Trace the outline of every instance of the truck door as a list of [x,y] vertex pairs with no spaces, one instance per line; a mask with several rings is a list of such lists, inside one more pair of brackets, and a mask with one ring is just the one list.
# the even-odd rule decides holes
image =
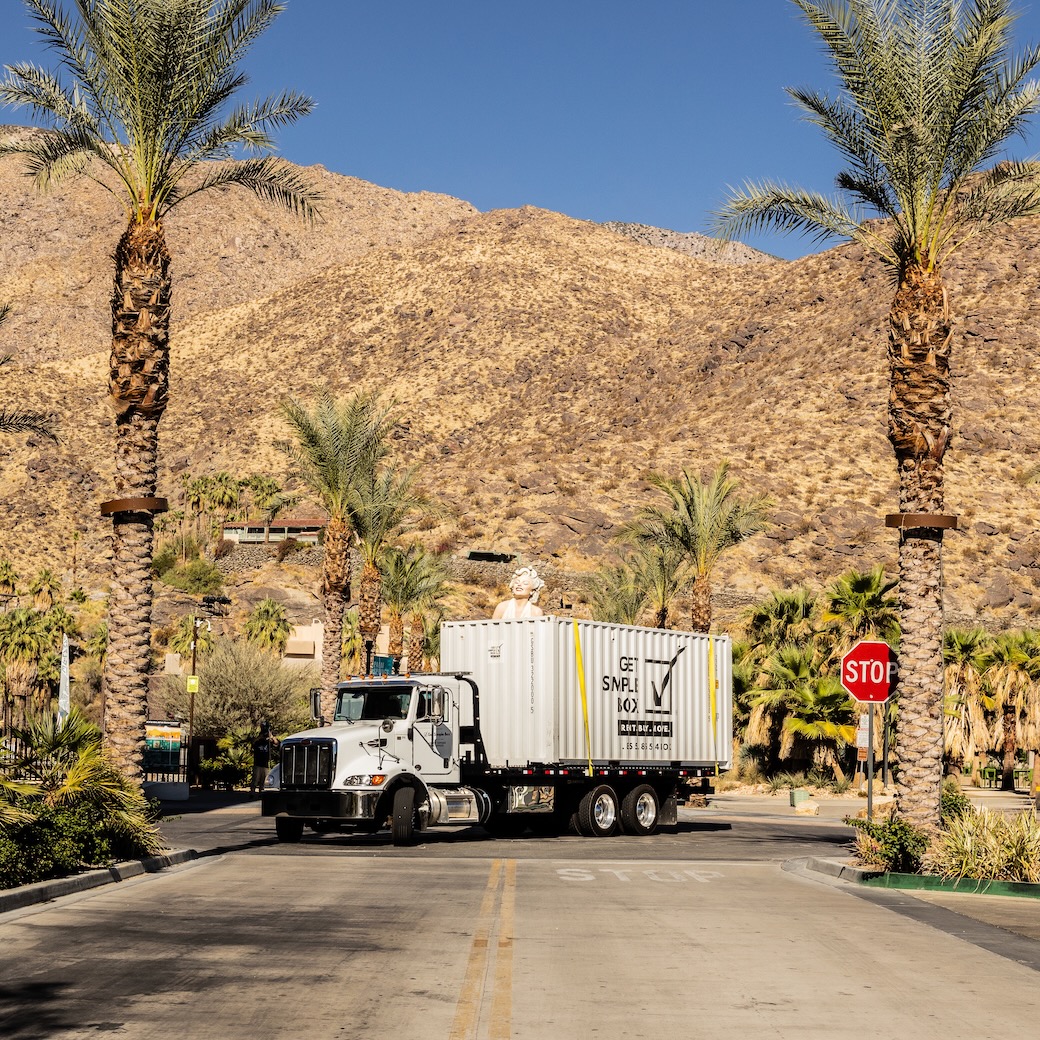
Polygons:
[[444,780],[458,780],[457,746],[458,724],[450,690],[445,687],[435,685],[417,688],[415,720],[412,726],[412,752],[414,768],[419,775],[427,779]]

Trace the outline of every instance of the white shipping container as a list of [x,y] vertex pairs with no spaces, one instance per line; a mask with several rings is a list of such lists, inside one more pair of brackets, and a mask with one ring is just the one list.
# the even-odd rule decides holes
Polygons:
[[[441,633],[441,670],[469,673],[479,688],[481,731],[491,767],[497,768],[554,763],[671,764],[730,767],[732,718],[732,652],[729,636],[715,636],[544,616],[539,618],[444,622]],[[711,679],[715,682],[715,698],[711,696]]]

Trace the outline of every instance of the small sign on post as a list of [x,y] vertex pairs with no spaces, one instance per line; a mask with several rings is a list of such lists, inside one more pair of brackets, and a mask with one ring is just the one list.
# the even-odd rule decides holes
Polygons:
[[855,700],[869,705],[866,712],[868,725],[865,747],[861,746],[858,732],[857,736],[858,760],[866,759],[868,792],[867,819],[872,820],[873,798],[873,740],[874,705],[888,701],[896,679],[896,664],[895,655],[887,643],[880,641],[860,640],[841,659],[840,680],[843,687]]

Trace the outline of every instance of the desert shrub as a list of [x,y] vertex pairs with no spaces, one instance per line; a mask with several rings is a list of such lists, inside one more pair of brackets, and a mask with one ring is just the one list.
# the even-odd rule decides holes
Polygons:
[[805,786],[807,782],[806,776],[801,773],[780,772],[769,778],[768,785],[771,794],[776,794],[782,790],[792,789]]
[[[304,728],[309,723],[309,689],[318,684],[317,677],[311,669],[283,666],[277,653],[259,648],[245,641],[217,640],[213,650],[198,663],[199,690],[195,697],[195,731],[199,736],[221,738],[236,731],[256,732],[265,720],[275,733],[292,733]],[[188,696],[182,676],[165,676],[162,691],[168,711],[188,717]]]
[[218,740],[216,756],[201,761],[200,770],[204,785],[224,788],[230,790],[236,787],[241,787],[248,783],[252,774],[252,752],[249,736],[240,732],[234,732],[225,735]]
[[983,809],[951,818],[933,843],[926,861],[927,870],[948,879],[965,878],[1035,883],[1040,882],[1040,823],[1034,811],[1010,817]]
[[237,543],[229,539],[222,539],[216,543],[213,552],[213,559],[218,560],[223,559],[230,555],[235,549]]
[[115,861],[154,853],[162,847],[161,837],[154,824],[154,813],[137,788],[121,775],[103,751],[100,730],[75,710],[61,723],[45,716],[14,733],[25,750],[18,753],[0,748],[0,887],[10,887],[67,875],[88,867],[108,865]]
[[162,577],[173,569],[177,563],[177,554],[171,546],[166,546],[161,549],[153,556],[151,568],[152,572],[155,577]]
[[882,822],[875,822],[845,817],[845,823],[857,829],[856,849],[860,859],[865,863],[888,872],[916,873],[920,870],[922,859],[928,846],[928,836],[898,816],[894,816]]
[[303,549],[304,545],[298,540],[292,537],[288,537],[283,539],[277,544],[276,555],[277,562],[281,563],[290,555]]
[[210,562],[200,558],[166,572],[162,575],[162,579],[166,584],[193,595],[215,594],[222,589],[224,577],[218,569]]
[[957,780],[951,776],[944,780],[941,790],[941,803],[940,810],[942,823],[946,825],[951,821],[960,817],[973,814],[975,810],[969,799],[963,792]]

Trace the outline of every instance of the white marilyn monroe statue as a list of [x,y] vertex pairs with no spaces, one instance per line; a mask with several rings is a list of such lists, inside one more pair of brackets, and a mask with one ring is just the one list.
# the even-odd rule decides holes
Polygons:
[[539,594],[545,583],[539,576],[533,567],[522,567],[515,571],[510,580],[510,590],[513,598],[500,602],[495,609],[492,619],[526,618],[542,616],[543,611],[536,603]]

